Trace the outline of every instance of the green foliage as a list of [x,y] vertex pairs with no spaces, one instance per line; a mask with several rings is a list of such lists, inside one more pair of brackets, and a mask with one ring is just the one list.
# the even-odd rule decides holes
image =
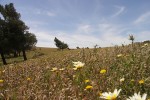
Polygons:
[[56,46],[60,49],[62,50],[68,48],[68,45],[65,43],[61,41],[55,37],[54,41]]
[[132,42],[132,45],[135,39],[133,35],[131,35],[133,34],[129,35],[129,40],[133,41]]
[[0,14],[1,14],[3,18],[0,17],[0,53],[4,62],[5,62],[5,56],[3,55],[10,53],[14,53],[14,56],[17,56],[17,53],[20,53],[22,50],[23,54],[24,60],[27,60],[25,50],[28,50],[32,48],[37,43],[36,36],[33,34],[28,32],[27,30],[29,29],[25,24],[20,18],[21,17],[20,13],[17,12],[12,2],[9,4],[4,5],[6,6],[0,5]]
[[37,42],[36,36],[32,33],[29,33],[28,30],[25,34],[25,40],[26,40],[24,45],[27,50],[33,49],[32,48],[33,46],[34,48]]
[[150,40],[147,40],[142,43],[150,43]]

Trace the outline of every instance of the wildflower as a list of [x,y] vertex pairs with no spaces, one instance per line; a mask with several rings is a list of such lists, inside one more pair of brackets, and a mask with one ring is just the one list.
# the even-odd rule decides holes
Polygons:
[[73,62],[73,65],[77,68],[81,68],[86,64],[79,61],[77,62]]
[[73,62],[73,65],[76,67],[72,69],[76,70],[82,68],[85,64],[79,61],[77,62]]
[[144,80],[140,80],[139,83],[139,84],[143,84],[144,82]]
[[76,66],[74,69],[73,67],[73,70],[77,70]]
[[30,81],[31,79],[32,78],[27,78],[27,81]]
[[3,83],[4,81],[5,80],[0,80],[0,83]]
[[102,91],[101,92],[100,90],[99,95],[102,96]]
[[101,75],[102,74],[106,73],[106,70],[104,69],[102,70],[100,70]]
[[73,78],[77,77],[75,76],[77,75],[73,75]]
[[101,93],[103,94],[99,97],[102,98],[109,100],[115,100],[119,94],[121,90],[122,89],[117,90],[116,88],[113,93],[110,92],[106,93],[108,92]]
[[79,69],[83,67],[84,66],[76,66],[77,69]]
[[144,46],[148,46],[148,43],[145,43]]
[[51,71],[57,71],[59,69],[55,67],[54,68],[53,67]]
[[87,86],[86,86],[85,90],[92,89],[94,87],[90,85],[89,85]]
[[122,78],[121,77],[120,82],[123,82],[125,79],[126,78]]
[[4,70],[2,71],[0,71],[0,74],[4,73],[6,71]]
[[122,57],[123,55],[122,54],[118,54],[117,57]]
[[134,79],[132,79],[131,82],[134,82]]
[[90,82],[90,80],[85,80],[85,84],[86,83]]
[[143,46],[145,45],[141,46],[143,48],[146,46]]
[[147,94],[145,93],[142,95],[140,95],[140,91],[138,94],[136,93],[135,92],[133,96],[128,98],[127,100],[146,100],[146,98]]
[[66,70],[64,68],[60,68],[62,69],[58,69],[61,71]]

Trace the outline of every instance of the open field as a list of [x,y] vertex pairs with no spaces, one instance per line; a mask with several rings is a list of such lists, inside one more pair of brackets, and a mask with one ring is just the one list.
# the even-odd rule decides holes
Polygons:
[[[146,45],[142,44],[143,45],[134,45],[132,48],[132,45],[123,47],[112,47],[104,48],[84,49],[70,50],[58,51],[55,49],[42,48],[38,48],[36,51],[32,51],[27,53],[29,60],[22,62],[11,64],[5,66],[1,66],[0,73],[0,99],[11,100],[104,100],[100,98],[101,93],[106,92],[112,92],[116,89],[122,89],[116,100],[124,100],[135,93],[139,92],[140,90],[140,94],[147,93],[147,99],[150,98],[150,44]],[[78,67],[74,67],[73,63],[79,61],[83,62],[86,65]],[[39,56],[35,56],[38,52],[45,55]]]
[[[52,53],[53,52],[57,51],[57,49],[55,48],[49,48],[40,47],[36,48],[36,50],[27,51],[26,54],[27,54],[27,58],[30,59],[36,58],[42,56],[43,55],[47,55]],[[12,57],[5,57],[8,59],[6,59],[8,64],[22,62],[24,61],[22,55],[19,57],[14,58],[12,54]],[[3,64],[0,56],[0,66],[4,65]]]

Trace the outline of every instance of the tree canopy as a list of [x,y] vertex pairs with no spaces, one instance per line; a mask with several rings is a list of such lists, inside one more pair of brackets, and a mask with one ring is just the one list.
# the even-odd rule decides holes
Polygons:
[[55,37],[54,41],[56,46],[57,47],[59,47],[57,48],[62,50],[68,48],[68,45],[65,43],[61,41]]
[[2,17],[0,16],[0,53],[4,64],[6,64],[5,58],[4,55],[9,52],[13,52],[15,57],[16,54],[17,56],[17,52],[21,52],[22,50],[23,54],[24,60],[28,60],[27,59],[26,55],[25,50],[30,49],[34,46],[37,42],[36,36],[32,33],[29,33],[28,31],[29,27],[25,25],[25,23],[21,20],[21,16],[20,13],[17,12],[12,2],[9,4],[4,5],[6,6],[0,5],[0,13],[2,16]]

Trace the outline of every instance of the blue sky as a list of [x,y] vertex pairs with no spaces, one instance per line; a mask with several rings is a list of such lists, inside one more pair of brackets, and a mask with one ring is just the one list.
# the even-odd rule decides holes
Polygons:
[[82,47],[94,47],[97,43],[101,47],[111,46],[125,44],[129,44],[130,42],[128,39],[129,34],[133,34],[135,37],[135,41],[139,41],[150,40],[150,0],[0,0],[0,3],[4,5],[10,3],[14,3],[15,9],[21,14],[21,18],[26,24],[26,25],[30,27],[29,31],[33,33],[37,36],[38,41],[37,46],[44,47],[56,47],[54,43],[54,38],[56,37],[61,40],[68,44],[70,48],[76,48],[77,46]]

